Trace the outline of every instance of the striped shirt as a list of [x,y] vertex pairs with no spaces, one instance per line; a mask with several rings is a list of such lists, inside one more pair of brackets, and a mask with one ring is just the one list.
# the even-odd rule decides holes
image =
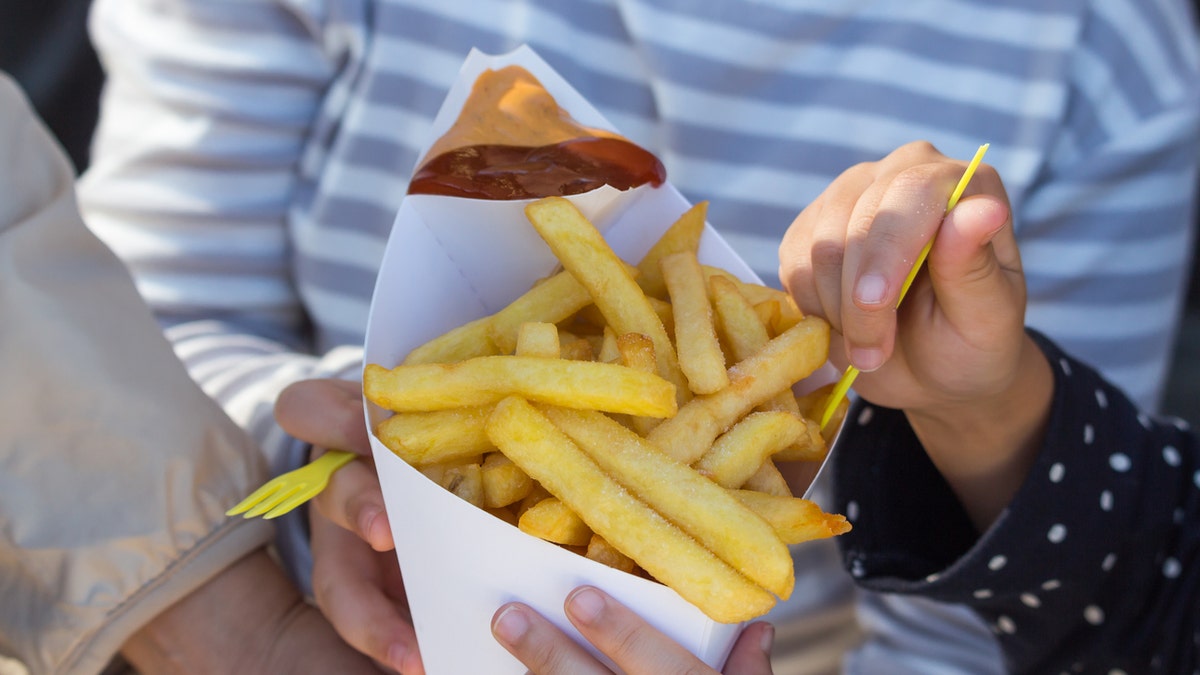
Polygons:
[[289,382],[307,377],[356,376],[373,282],[391,224],[428,129],[469,48],[497,54],[528,43],[627,136],[661,156],[671,181],[691,200],[710,200],[709,220],[765,280],[776,280],[778,242],[795,215],[845,169],[922,138],[949,156],[967,159],[983,141],[1008,190],[1028,282],[1027,322],[1100,370],[1149,410],[1158,403],[1181,307],[1189,254],[1200,143],[1200,63],[1193,17],[1185,0],[857,0],[96,0],[91,29],[109,76],[91,169],[80,183],[81,201],[88,223],[126,262],[196,381],[262,442],[268,458],[281,468],[292,445],[271,418],[275,394]]

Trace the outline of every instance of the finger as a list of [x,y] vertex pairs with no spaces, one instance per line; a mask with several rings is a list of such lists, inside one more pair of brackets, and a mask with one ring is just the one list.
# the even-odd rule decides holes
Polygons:
[[377,551],[388,551],[394,549],[394,542],[377,473],[370,461],[358,460],[349,463],[332,475],[326,488],[312,500],[312,504],[323,516],[342,528],[354,533]]
[[953,326],[989,332],[999,323],[1023,322],[1024,290],[1020,259],[1013,232],[1010,211],[1006,204],[997,197],[979,195],[961,201],[947,217],[930,256],[929,267],[941,311]]
[[836,330],[840,329],[841,288],[843,259],[846,242],[846,226],[858,198],[875,180],[876,163],[864,163],[852,167],[842,174],[807,208],[803,210],[786,232],[780,247],[780,280],[803,312],[826,318]]
[[598,589],[587,586],[575,590],[566,600],[566,610],[568,617],[584,637],[628,674],[636,675],[686,671],[690,673],[713,672],[685,648],[645,622],[641,617]]
[[289,435],[317,446],[351,451],[366,455],[370,454],[370,446],[363,412],[361,384],[357,382],[337,379],[313,379],[296,382],[285,388],[277,398],[274,411],[277,422]]
[[722,671],[724,675],[770,675],[772,671],[770,656],[776,629],[768,622],[755,622],[745,628],[736,641]]
[[911,166],[898,172],[886,182],[880,181],[874,186],[876,201],[874,214],[868,219],[865,215],[857,219],[848,246],[844,281],[848,291],[843,298],[843,333],[850,362],[863,372],[869,372],[880,367],[892,354],[896,327],[896,307],[906,278],[917,264],[925,244],[933,238],[944,215],[946,202],[963,170],[956,162],[936,162]]
[[362,653],[406,675],[419,675],[425,671],[421,663],[414,629],[400,608],[385,590],[387,583],[381,571],[383,564],[396,565],[394,558],[382,559],[349,532],[317,514],[313,514],[311,521],[314,560],[313,575],[313,591],[316,602],[342,639]]
[[612,675],[610,670],[597,660],[580,645],[539,614],[527,606],[519,603],[509,603],[498,610],[492,620],[492,630],[496,640],[536,675],[576,674],[583,675]]

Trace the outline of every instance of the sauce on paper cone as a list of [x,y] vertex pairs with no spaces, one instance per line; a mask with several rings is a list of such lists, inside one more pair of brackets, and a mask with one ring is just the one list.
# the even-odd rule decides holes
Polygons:
[[582,126],[570,117],[532,74],[519,66],[510,66],[497,70],[487,70],[479,76],[454,125],[432,147],[410,183],[409,194],[433,194],[478,199],[509,200],[581,194],[605,185],[624,190],[645,184],[660,185],[667,179],[664,166],[653,154],[613,132]]

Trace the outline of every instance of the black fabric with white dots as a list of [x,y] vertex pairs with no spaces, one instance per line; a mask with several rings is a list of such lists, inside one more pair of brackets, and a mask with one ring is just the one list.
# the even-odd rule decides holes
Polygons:
[[876,591],[918,595],[971,606],[992,626],[1012,673],[1135,673],[1200,674],[1200,442],[1183,421],[1154,419],[1139,413],[1122,393],[1100,378],[1093,369],[1065,355],[1045,337],[1030,331],[1054,368],[1056,388],[1047,437],[1033,470],[1007,509],[982,537],[975,531],[954,495],[925,455],[902,413],[859,401],[851,410],[834,461],[836,506],[853,521],[853,530],[839,538],[847,568],[861,585]]

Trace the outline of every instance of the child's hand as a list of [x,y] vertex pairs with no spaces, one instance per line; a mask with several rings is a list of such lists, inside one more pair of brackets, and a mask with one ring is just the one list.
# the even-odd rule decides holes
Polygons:
[[[901,147],[879,162],[863,164],[846,171],[794,221],[781,246],[781,280],[804,312],[826,317],[843,338],[831,345],[831,360],[843,367],[848,360],[862,371],[854,390],[873,404],[904,410],[930,456],[959,494],[978,526],[985,527],[1008,499],[1024,475],[1048,408],[1052,382],[1043,356],[1024,332],[1025,286],[1005,190],[994,169],[981,164],[958,205],[943,219],[946,203],[966,164],[946,158],[925,142]],[[924,244],[937,233],[923,272],[918,275],[898,311],[896,307],[902,285]]]

